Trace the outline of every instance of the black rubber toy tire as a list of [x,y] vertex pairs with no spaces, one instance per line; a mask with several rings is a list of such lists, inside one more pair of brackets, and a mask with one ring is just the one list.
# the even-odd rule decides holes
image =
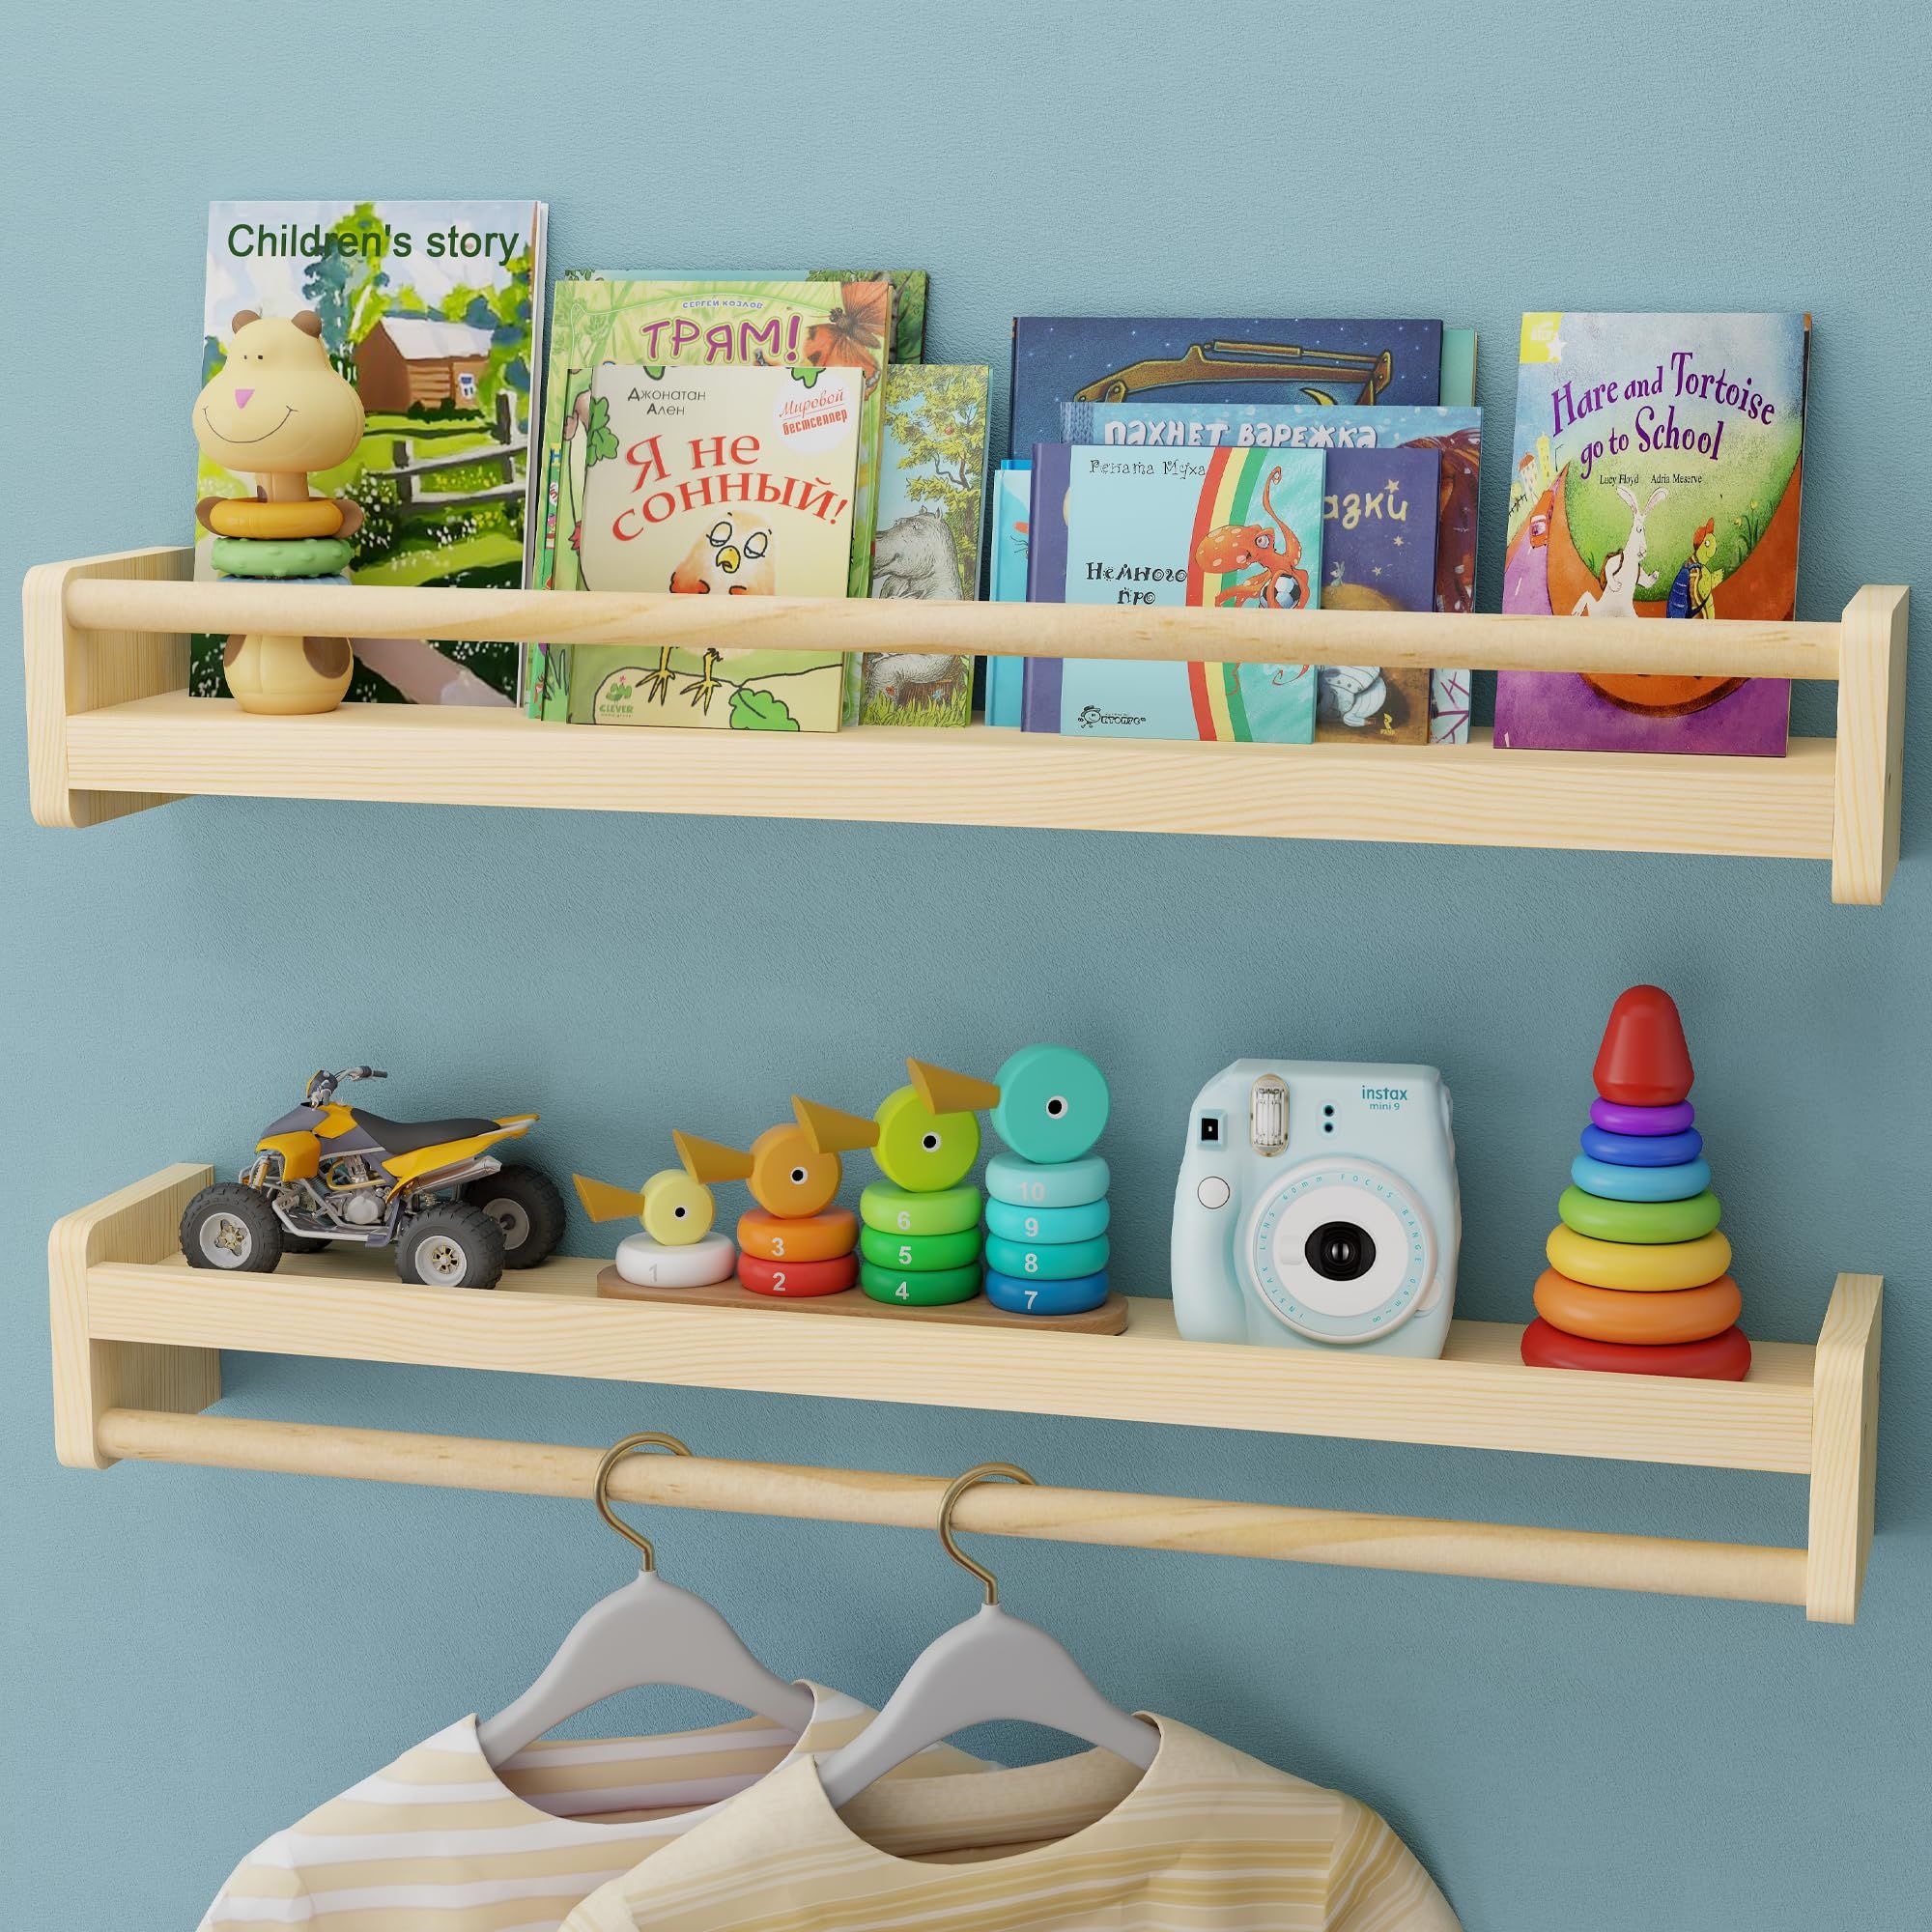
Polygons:
[[204,1245],[205,1230],[218,1216],[227,1218],[242,1229],[249,1244],[245,1259],[233,1264],[239,1271],[273,1272],[284,1253],[285,1233],[270,1203],[257,1191],[237,1181],[207,1186],[190,1201],[180,1225],[181,1250],[190,1265],[218,1270],[225,1265],[212,1257]]
[[427,1277],[427,1284],[483,1290],[496,1288],[503,1270],[503,1238],[497,1223],[474,1205],[458,1199],[410,1217],[399,1233],[396,1243],[396,1264],[399,1277],[407,1284],[426,1286],[426,1279],[416,1265],[415,1255],[425,1241],[440,1234],[446,1236],[465,1263],[460,1273]]
[[[505,1235],[504,1265],[511,1269],[531,1268],[550,1257],[562,1238],[567,1214],[559,1189],[542,1170],[526,1164],[505,1164],[497,1174],[472,1183],[465,1191],[465,1200],[491,1214]],[[503,1226],[504,1218],[494,1210],[496,1202],[508,1202],[515,1211],[509,1218],[522,1223],[522,1239],[512,1240],[512,1229]]]
[[325,1238],[290,1234],[284,1229],[282,1242],[284,1254],[304,1256],[322,1252],[334,1244]]

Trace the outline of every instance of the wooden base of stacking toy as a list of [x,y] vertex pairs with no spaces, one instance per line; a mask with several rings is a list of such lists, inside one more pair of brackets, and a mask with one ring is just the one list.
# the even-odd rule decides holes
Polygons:
[[597,1293],[611,1297],[712,1308],[737,1308],[759,1312],[789,1310],[842,1317],[1052,1332],[1115,1335],[1125,1331],[1129,1311],[1126,1299],[1112,1293],[1100,1306],[1079,1314],[1048,1317],[1010,1313],[995,1306],[982,1296],[947,1305],[923,1307],[875,1301],[857,1289],[802,1299],[752,1293],[734,1279],[687,1289],[674,1289],[632,1283],[609,1265],[597,1275]]

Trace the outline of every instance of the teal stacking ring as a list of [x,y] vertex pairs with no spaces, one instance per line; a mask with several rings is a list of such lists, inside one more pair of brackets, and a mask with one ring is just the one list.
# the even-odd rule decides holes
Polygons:
[[1611,1200],[1630,1202],[1660,1202],[1690,1199],[1708,1189],[1712,1177],[1709,1162],[1699,1157],[1669,1167],[1648,1168],[1618,1166],[1579,1153],[1573,1161],[1571,1172],[1572,1182],[1587,1193]]
[[1109,1259],[1109,1240],[1104,1235],[1089,1240],[1059,1244],[1023,1244],[995,1236],[987,1237],[984,1252],[988,1268],[1026,1281],[1077,1279],[1104,1268]]
[[995,1201],[1021,1207],[1064,1208],[1084,1206],[1105,1199],[1110,1182],[1110,1172],[1105,1158],[1092,1153],[1071,1161],[1050,1164],[1035,1163],[1004,1151],[988,1160],[983,1179],[987,1194]]
[[1109,1294],[1109,1276],[1106,1270],[1074,1279],[1043,1280],[1014,1277],[990,1268],[985,1275],[984,1292],[989,1302],[1006,1311],[1043,1317],[1082,1314],[1100,1306]]
[[1106,1233],[1110,1220],[1110,1205],[1105,1199],[1071,1208],[1024,1207],[997,1200],[986,1204],[985,1222],[988,1233],[1015,1242],[1058,1244],[1087,1240]]

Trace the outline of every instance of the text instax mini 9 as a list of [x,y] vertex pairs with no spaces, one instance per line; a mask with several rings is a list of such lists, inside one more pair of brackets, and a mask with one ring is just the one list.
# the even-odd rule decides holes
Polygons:
[[1173,1292],[1179,1332],[1192,1340],[1285,1347],[1339,1346],[1409,1356],[1440,1355],[1453,1307],[1461,1221],[1448,1091],[1434,1067],[1243,1059],[1209,1080],[1193,1106],[1177,1189],[1172,1236]]

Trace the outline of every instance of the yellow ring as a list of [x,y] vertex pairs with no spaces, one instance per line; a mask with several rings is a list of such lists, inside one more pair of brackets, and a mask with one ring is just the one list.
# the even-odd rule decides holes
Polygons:
[[1572,1280],[1599,1288],[1650,1293],[1675,1292],[1711,1283],[1729,1271],[1731,1245],[1722,1232],[1715,1231],[1690,1242],[1636,1244],[1611,1242],[1584,1236],[1560,1223],[1548,1236],[1546,1250],[1550,1266]]
[[288,501],[268,501],[252,498],[226,498],[210,505],[207,525],[214,534],[238,538],[276,540],[332,537],[340,530],[345,517],[339,504],[331,499],[312,497]]

